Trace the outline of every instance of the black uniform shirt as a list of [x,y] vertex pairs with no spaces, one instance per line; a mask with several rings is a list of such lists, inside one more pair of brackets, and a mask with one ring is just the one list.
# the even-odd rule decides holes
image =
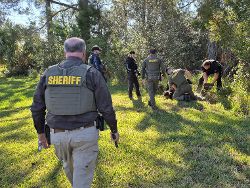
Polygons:
[[201,69],[202,67],[202,71],[207,73],[207,75],[208,75],[212,74],[217,73],[221,74],[222,72],[222,68],[221,64],[217,61],[211,61],[210,63],[210,67],[207,71],[202,65]]
[[104,67],[98,54],[91,53],[93,54],[90,56],[90,58],[91,64],[98,70],[101,72],[104,72]]
[[[110,127],[110,128],[113,133],[117,132],[117,122],[115,113],[112,104],[111,96],[105,81],[103,77],[99,71],[94,68],[90,68],[86,75],[86,83],[88,88],[94,92],[94,94],[98,111],[102,114],[105,120]],[[66,129],[67,130],[79,128],[83,126],[84,124],[88,124],[94,122],[98,116],[98,112],[90,112],[78,115],[54,115],[48,112],[46,116],[46,121],[50,128]],[[34,123],[36,129],[39,134],[44,132],[45,117],[46,111],[45,98],[46,80],[46,76],[42,75],[38,84],[33,98],[33,102],[31,108],[32,115]],[[64,62],[59,65],[63,68],[68,68],[74,66],[79,66],[83,63],[81,59],[76,57],[69,57]]]
[[136,73],[136,72],[138,68],[138,67],[134,59],[135,58],[129,57],[127,57],[126,62],[126,66],[127,72],[129,72]]

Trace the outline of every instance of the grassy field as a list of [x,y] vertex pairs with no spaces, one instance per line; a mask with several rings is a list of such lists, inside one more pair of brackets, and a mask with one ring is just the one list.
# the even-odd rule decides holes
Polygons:
[[[166,100],[161,96],[157,96],[156,101],[161,111],[154,112],[146,106],[148,98],[144,90],[143,95],[143,102],[128,100],[126,86],[114,85],[110,87],[119,125],[119,129],[121,138],[118,149],[109,141],[109,130],[100,133],[100,151],[93,184],[94,188],[118,187],[123,188],[141,187],[156,188],[181,187],[199,188],[208,187],[232,187],[239,188],[250,187],[250,118],[235,117],[231,111],[224,110],[223,105],[219,103],[211,105],[205,102],[189,103]],[[29,110],[32,100],[32,96],[38,79],[20,77],[14,78],[6,78],[0,77],[0,84],[0,175],[0,187],[28,187],[65,188],[70,186],[62,170],[62,166],[55,157],[53,148],[37,153],[37,138]]]

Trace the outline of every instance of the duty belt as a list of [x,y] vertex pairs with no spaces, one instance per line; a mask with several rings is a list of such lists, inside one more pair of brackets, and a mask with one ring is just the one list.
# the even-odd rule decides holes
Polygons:
[[81,127],[74,129],[66,130],[68,129],[62,129],[54,128],[50,128],[50,132],[55,133],[62,132],[66,132],[78,130],[88,128],[94,126],[96,126],[96,121],[93,122],[85,125],[84,125]]

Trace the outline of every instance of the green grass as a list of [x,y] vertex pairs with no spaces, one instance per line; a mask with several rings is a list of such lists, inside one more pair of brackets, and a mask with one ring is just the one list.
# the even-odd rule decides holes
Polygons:
[[[148,95],[143,90],[143,103],[128,100],[126,86],[112,85],[111,89],[114,106],[116,110],[121,139],[117,150],[110,141],[108,130],[100,133],[100,151],[93,184],[93,188],[120,187],[118,188],[141,187],[157,188],[162,187],[188,187],[192,188],[207,187],[249,187],[250,183],[250,122],[249,118],[236,117],[231,111],[226,111],[221,103],[211,105],[205,102],[189,103],[166,100],[160,96],[155,97],[160,110],[159,112],[154,112],[146,106]],[[62,165],[56,160],[53,147],[40,153],[37,152],[37,137],[29,109],[37,79],[20,77],[18,78],[0,78],[0,162],[0,187],[30,187],[34,188],[43,187],[71,187],[62,169]]]

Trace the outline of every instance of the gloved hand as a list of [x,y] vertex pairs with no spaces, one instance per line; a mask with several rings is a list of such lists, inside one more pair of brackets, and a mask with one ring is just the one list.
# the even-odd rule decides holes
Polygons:
[[110,136],[111,134],[111,139],[115,144],[116,148],[118,148],[119,137],[119,133],[118,132],[116,133],[112,133],[111,131]]

